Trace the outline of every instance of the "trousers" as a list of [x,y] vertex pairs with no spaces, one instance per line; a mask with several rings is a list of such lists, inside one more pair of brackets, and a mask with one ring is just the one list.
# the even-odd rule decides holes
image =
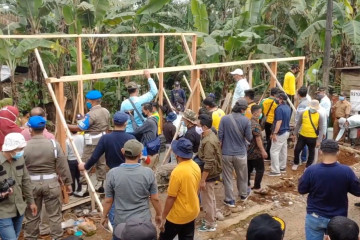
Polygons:
[[[97,162],[95,166],[96,170],[96,175],[97,181],[104,181],[106,177],[106,166],[105,155],[103,154]],[[96,145],[85,145],[82,157],[82,161],[86,163],[90,158],[92,154],[96,147]],[[87,185],[86,180],[84,176],[81,176],[80,180],[81,184]],[[91,171],[90,169],[89,172]]]
[[205,190],[202,190],[201,193],[202,206],[204,210],[205,214],[205,216],[206,226],[215,227],[216,215],[216,201],[214,189],[215,185],[215,181],[211,181],[213,182],[206,182],[206,185]]
[[247,196],[247,190],[248,184],[247,186],[248,177],[247,160],[247,156],[231,156],[223,155],[223,181],[225,192],[225,200],[228,201],[235,200],[235,199],[233,191],[233,170],[235,170],[237,187],[239,196]]
[[165,226],[165,231],[160,233],[159,240],[171,240],[175,238],[178,234],[178,240],[192,240],[194,239],[195,221],[195,220],[185,224],[176,224],[166,220]]
[[24,229],[24,235],[25,239],[32,239],[36,240],[39,234],[40,217],[43,210],[43,201],[49,218],[50,234],[53,239],[59,239],[63,236],[63,231],[61,227],[62,217],[62,203],[60,199],[61,192],[60,185],[56,177],[55,179],[32,181],[32,183],[34,188],[33,193],[34,198],[38,211],[36,216],[32,215],[31,209],[28,208],[25,212],[25,216],[26,222]]
[[315,150],[317,138],[310,138],[299,135],[294,151],[294,164],[298,165],[299,164],[300,154],[306,145],[308,148],[309,155],[308,156],[308,160],[306,164],[306,167],[310,166],[314,162]]
[[255,169],[256,171],[254,183],[254,189],[260,189],[261,187],[261,183],[264,173],[265,168],[264,165],[264,160],[261,158],[257,158],[259,159],[248,160],[247,165],[248,163],[248,186],[250,186],[250,180],[252,171]]
[[286,132],[282,134],[277,136],[277,141],[272,141],[271,150],[271,172],[278,173],[280,173],[280,169],[286,169],[287,157],[287,141],[289,137],[289,132]]
[[0,238],[4,240],[17,240],[19,236],[21,229],[24,216],[25,215],[19,215],[17,216],[12,218],[8,218],[0,219]]
[[271,147],[271,140],[272,126],[274,124],[268,123],[266,121],[264,128],[266,136],[266,151],[268,155],[268,159],[271,159],[270,151]]
[[316,215],[317,214],[307,214],[306,217],[305,224],[305,228],[306,240],[323,240],[324,236],[326,232],[327,226],[330,220],[330,219]]

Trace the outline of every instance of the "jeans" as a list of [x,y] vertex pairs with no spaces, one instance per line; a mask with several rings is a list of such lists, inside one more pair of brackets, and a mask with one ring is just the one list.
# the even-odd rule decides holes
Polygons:
[[22,226],[24,215],[20,215],[22,216],[18,216],[11,218],[0,219],[0,238],[3,240],[17,240],[19,236]]
[[277,136],[277,140],[276,141],[272,141],[271,150],[271,172],[276,173],[280,173],[280,169],[286,169],[287,157],[287,141],[289,137],[289,132],[286,132],[282,134]]
[[111,224],[113,227],[114,229],[115,225],[115,221],[114,223],[115,215],[115,203],[113,203],[110,210],[108,214],[109,220]]
[[328,224],[331,219],[319,216],[313,213],[314,214],[307,214],[306,217],[305,224],[305,228],[306,240],[323,240],[327,227]]
[[308,147],[309,155],[306,167],[308,167],[313,164],[315,154],[315,150],[317,138],[313,138],[305,137],[301,135],[300,134],[297,143],[295,147],[294,154],[294,164],[298,165],[299,163],[299,157],[300,153],[304,147],[305,146],[307,146]]
[[306,162],[308,158],[307,154],[308,152],[308,148],[309,147],[305,146],[302,151],[301,154],[301,160],[302,162]]
[[258,159],[248,160],[248,186],[250,186],[250,180],[252,171],[255,169],[256,171],[254,183],[254,189],[260,189],[261,187],[261,183],[264,173],[264,160],[261,158]]
[[166,220],[165,227],[164,225],[165,231],[160,233],[159,240],[173,240],[178,234],[178,239],[181,240],[193,240],[194,238],[195,224],[195,220],[185,224],[176,224]]
[[248,195],[247,191],[248,187],[247,183],[248,179],[247,156],[233,156],[223,155],[223,181],[225,192],[225,200],[228,201],[235,200],[233,190],[233,170],[235,170],[236,176],[236,180],[239,197]]

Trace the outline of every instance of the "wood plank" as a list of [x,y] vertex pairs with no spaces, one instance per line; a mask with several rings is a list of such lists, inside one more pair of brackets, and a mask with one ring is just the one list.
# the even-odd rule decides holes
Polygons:
[[70,199],[70,202],[67,204],[63,204],[62,207],[62,211],[63,211],[73,208],[82,204],[90,202],[91,200],[90,196],[89,196],[82,198]]
[[[56,131],[57,131],[56,135],[56,139],[59,143],[64,152],[66,152],[66,137],[65,130],[61,122],[60,118],[59,113],[56,113],[56,124],[55,122],[56,127]],[[61,110],[61,114],[64,114],[65,105],[64,92],[64,83],[62,83],[58,82],[60,83],[55,83],[55,92],[57,100],[59,104]]]
[[195,62],[193,58],[192,54],[188,46],[186,39],[184,35],[181,35],[182,41],[187,54],[190,61],[190,62],[191,65],[195,65]]
[[[268,59],[251,60],[237,61],[232,62],[216,63],[202,64],[181,66],[158,68],[149,69],[150,73],[162,73],[184,71],[190,71],[204,69],[218,68],[222,67],[235,66],[249,64],[257,64],[270,63],[275,61],[279,62],[292,61],[297,61],[305,57],[294,57],[290,58]],[[65,76],[58,78],[47,78],[47,82],[53,83],[58,82],[72,82],[82,80],[86,80],[112,78],[117,78],[129,76],[138,76],[143,75],[144,68],[140,70],[135,70],[114,72],[104,73],[100,73],[80,75]]]
[[197,33],[192,33],[186,32],[184,33],[148,33],[126,34],[48,34],[26,35],[0,35],[0,39],[46,39],[65,38],[100,38],[121,37],[148,37],[169,36],[195,36],[196,34]]
[[296,89],[297,89],[301,88],[304,84],[304,79],[305,63],[305,59],[301,59],[303,60],[299,60],[299,64],[300,72],[297,80],[297,84]]
[[231,102],[232,93],[230,92],[229,91],[226,95],[225,99],[221,108],[225,113],[228,107]]
[[[159,67],[162,68],[164,67],[164,62],[165,44],[165,36],[160,36],[159,58]],[[158,75],[159,81],[159,101],[159,105],[163,106],[164,89],[163,84],[164,86],[164,73],[159,73],[159,77]],[[163,114],[161,110],[161,108],[159,112],[160,120],[160,126],[163,126]]]
[[192,90],[188,81],[185,75],[183,75],[183,79],[185,82],[188,88],[190,93],[192,92]]
[[[272,71],[275,75],[276,77],[277,75],[277,61],[273,62],[270,65]],[[276,87],[276,82],[275,77],[274,79],[271,75],[270,82],[270,88],[272,88]]]
[[[191,107],[190,107],[193,111],[197,113],[200,107],[201,102],[200,95],[200,88],[194,86],[197,84],[198,84],[200,85],[199,81],[200,83],[199,77],[200,79],[200,73],[199,69],[193,69],[193,70],[191,73],[191,77],[190,84],[193,90],[194,97],[191,103]],[[196,63],[197,45],[197,36],[193,36],[192,43],[192,58],[194,62],[195,63]],[[193,65],[194,67],[197,65]]]
[[[79,37],[76,39],[77,57],[77,73],[78,75],[82,75],[83,73],[82,54],[82,41],[81,37]],[[78,81],[78,85],[79,107],[79,113],[83,115],[84,115],[84,95],[83,80],[79,80],[81,81]]]

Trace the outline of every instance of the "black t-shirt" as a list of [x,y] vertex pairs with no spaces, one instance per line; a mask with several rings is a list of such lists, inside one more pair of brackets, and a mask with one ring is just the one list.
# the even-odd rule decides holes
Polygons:
[[194,126],[190,128],[189,127],[184,137],[192,142],[193,146],[193,152],[196,153],[197,153],[199,148],[201,137],[196,131],[196,127]]

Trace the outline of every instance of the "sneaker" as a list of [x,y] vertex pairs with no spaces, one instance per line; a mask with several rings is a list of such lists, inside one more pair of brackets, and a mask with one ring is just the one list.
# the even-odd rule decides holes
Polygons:
[[270,172],[268,175],[268,176],[272,177],[281,176],[281,173]]
[[[201,221],[201,226],[206,226],[206,221],[207,220],[203,219]],[[216,221],[214,227],[217,228],[218,224],[217,225]]]
[[81,190],[82,191],[74,192],[73,196],[74,195],[76,197],[80,197],[80,198],[89,196],[88,187],[87,185],[82,185]]
[[225,200],[223,201],[224,205],[225,205],[229,207],[234,208],[235,206],[235,201],[233,200],[227,201]]
[[248,195],[244,196],[240,196],[240,200],[242,201],[246,201],[250,195],[249,193]]
[[105,192],[104,189],[103,185],[103,181],[98,181],[95,186],[94,189],[95,187],[96,192],[100,193],[104,193]]
[[295,164],[292,166],[292,170],[295,171],[297,170],[299,165]]
[[212,227],[203,225],[201,226],[197,229],[201,232],[212,232],[216,231],[216,227]]
[[280,169],[281,174],[282,173],[286,173],[286,168],[282,168],[284,169]]

